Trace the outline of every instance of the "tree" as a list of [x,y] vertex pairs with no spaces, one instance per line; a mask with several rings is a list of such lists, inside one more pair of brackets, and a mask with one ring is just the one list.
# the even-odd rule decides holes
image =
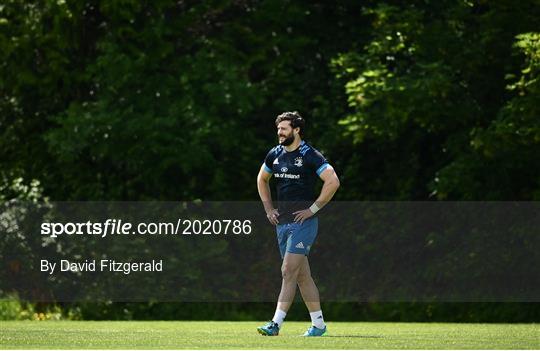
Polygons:
[[[357,174],[355,184],[366,198],[423,199],[528,199],[528,184],[523,189],[520,182],[512,182],[511,171],[506,179],[492,177],[497,171],[509,167],[508,158],[491,162],[479,162],[474,156],[473,145],[480,131],[490,127],[508,99],[508,92],[505,88],[505,74],[519,65],[519,60],[511,54],[514,35],[533,29],[538,16],[538,10],[533,1],[514,3],[497,1],[493,2],[418,2],[396,5],[381,3],[365,11],[373,20],[373,38],[363,51],[339,55],[332,63],[337,77],[345,83],[350,113],[340,121],[345,134],[353,138],[359,155],[345,171],[345,175]],[[527,153],[524,159],[533,159],[536,153]],[[356,167],[362,163],[360,173]]]

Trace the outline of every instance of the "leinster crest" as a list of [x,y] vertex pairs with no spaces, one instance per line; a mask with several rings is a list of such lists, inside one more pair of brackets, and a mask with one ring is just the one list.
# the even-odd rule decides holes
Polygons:
[[295,157],[294,164],[295,166],[300,167],[304,164],[303,163],[302,157],[297,157],[296,159]]

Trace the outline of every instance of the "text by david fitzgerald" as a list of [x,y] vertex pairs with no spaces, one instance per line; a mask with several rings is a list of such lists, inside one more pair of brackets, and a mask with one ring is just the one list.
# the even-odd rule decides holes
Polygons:
[[40,264],[42,272],[47,272],[53,275],[58,268],[62,272],[70,271],[73,272],[94,272],[98,271],[103,272],[121,272],[126,275],[135,272],[161,272],[163,269],[163,260],[153,260],[145,262],[118,262],[114,260],[102,259],[104,260],[90,260],[78,261],[60,260],[60,262],[53,262],[42,259]]

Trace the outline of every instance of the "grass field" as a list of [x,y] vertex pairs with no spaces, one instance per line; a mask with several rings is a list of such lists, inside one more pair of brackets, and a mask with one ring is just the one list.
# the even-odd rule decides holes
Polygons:
[[328,323],[329,335],[321,338],[307,338],[299,336],[310,324],[306,322],[286,322],[281,334],[276,337],[265,337],[256,333],[256,327],[262,323],[255,322],[162,322],[158,321],[146,322],[36,321],[0,321],[0,349],[84,349],[88,348],[111,349],[212,349],[216,348],[223,349],[364,349],[534,349],[540,349],[540,327],[535,324],[462,324],[420,323]]

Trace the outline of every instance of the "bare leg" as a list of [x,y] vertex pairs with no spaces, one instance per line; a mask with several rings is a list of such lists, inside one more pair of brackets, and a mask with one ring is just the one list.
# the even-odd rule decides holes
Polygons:
[[300,268],[297,280],[300,291],[303,299],[309,312],[321,311],[319,291],[312,278],[309,264],[308,259],[305,255]]
[[282,274],[282,285],[277,305],[277,309],[282,311],[287,312],[292,304],[296,291],[298,275],[303,262],[305,256],[301,254],[286,253],[284,257],[283,263],[281,268]]

